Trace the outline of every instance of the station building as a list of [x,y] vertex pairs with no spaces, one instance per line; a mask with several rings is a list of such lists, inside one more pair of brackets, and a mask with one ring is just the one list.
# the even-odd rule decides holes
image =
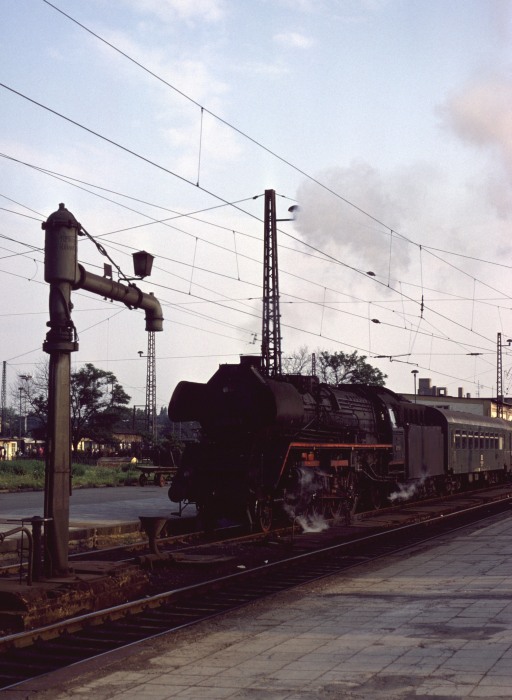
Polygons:
[[[448,394],[446,387],[433,386],[430,378],[419,378],[418,383],[418,390],[416,394],[401,394],[408,400],[424,405],[428,405],[453,411],[458,411],[491,417],[497,417],[498,413],[498,403],[496,398],[472,397],[470,393],[465,393],[463,388],[459,387],[457,391],[457,396],[452,396]],[[512,398],[505,396],[503,404],[503,419],[508,420],[512,420]]]

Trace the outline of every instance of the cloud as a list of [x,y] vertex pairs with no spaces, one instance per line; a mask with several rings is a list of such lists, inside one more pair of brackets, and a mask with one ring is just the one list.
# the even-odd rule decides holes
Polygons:
[[481,165],[477,183],[470,183],[471,188],[485,193],[487,200],[501,220],[508,220],[512,215],[512,127],[512,79],[507,76],[495,76],[484,79],[474,80],[457,93],[451,96],[439,109],[443,125],[456,134],[460,140],[478,149],[480,153],[487,156],[487,160],[481,159]]
[[512,78],[503,76],[496,76],[489,79],[474,81],[458,93],[447,100],[440,110],[444,122],[462,139],[479,147],[492,149],[499,157],[512,179]]
[[233,73],[243,74],[245,77],[250,76],[266,76],[269,78],[277,78],[288,75],[291,69],[278,59],[276,62],[252,61],[242,62],[235,66],[233,66]]
[[[165,140],[169,143],[173,157],[173,168],[184,177],[190,181],[201,180],[201,172],[236,163],[241,156],[242,148],[233,131],[227,129],[217,121],[206,115],[201,129],[199,123],[168,128],[163,130]],[[201,169],[199,161],[199,153],[200,143],[201,147]]]
[[294,32],[285,32],[274,35],[273,40],[278,43],[290,48],[294,48],[307,49],[313,46],[314,43],[312,39],[300,33]]
[[225,11],[223,0],[174,0],[125,0],[125,3],[131,6],[133,10],[141,14],[152,15],[160,21],[167,23],[174,22],[176,18],[188,22],[202,21],[211,23],[220,21],[224,17]]

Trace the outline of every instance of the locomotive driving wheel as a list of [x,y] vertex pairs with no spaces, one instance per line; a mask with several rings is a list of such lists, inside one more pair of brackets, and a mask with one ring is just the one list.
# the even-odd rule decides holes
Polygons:
[[271,497],[267,496],[262,499],[257,501],[256,508],[256,515],[257,523],[263,533],[267,534],[271,529],[273,518],[273,502]]

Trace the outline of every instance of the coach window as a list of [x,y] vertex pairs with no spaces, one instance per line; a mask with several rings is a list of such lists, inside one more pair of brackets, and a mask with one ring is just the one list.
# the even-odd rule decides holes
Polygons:
[[454,443],[455,449],[460,449],[461,447],[461,434],[459,430],[455,430],[457,431],[454,431]]
[[467,434],[463,432],[461,438],[461,447],[462,449],[466,449],[467,447]]
[[503,450],[504,446],[504,439],[503,435],[500,435],[499,438],[499,450]]

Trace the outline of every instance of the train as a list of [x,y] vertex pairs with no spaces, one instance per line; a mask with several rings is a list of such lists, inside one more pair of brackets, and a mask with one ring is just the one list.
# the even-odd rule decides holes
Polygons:
[[266,377],[259,356],[242,356],[238,364],[223,364],[206,383],[182,381],[176,386],[169,403],[168,414],[171,422],[196,421],[202,426],[199,439],[186,445],[169,490],[169,498],[176,502],[189,501],[195,504],[205,523],[211,524],[222,519],[242,520],[267,533],[279,518],[316,517],[349,519],[358,509],[376,509],[396,500],[455,492],[472,486],[504,482],[509,477],[512,457],[512,424],[502,419],[437,408],[411,401],[383,386],[355,384],[327,385],[314,376],[294,375]]

